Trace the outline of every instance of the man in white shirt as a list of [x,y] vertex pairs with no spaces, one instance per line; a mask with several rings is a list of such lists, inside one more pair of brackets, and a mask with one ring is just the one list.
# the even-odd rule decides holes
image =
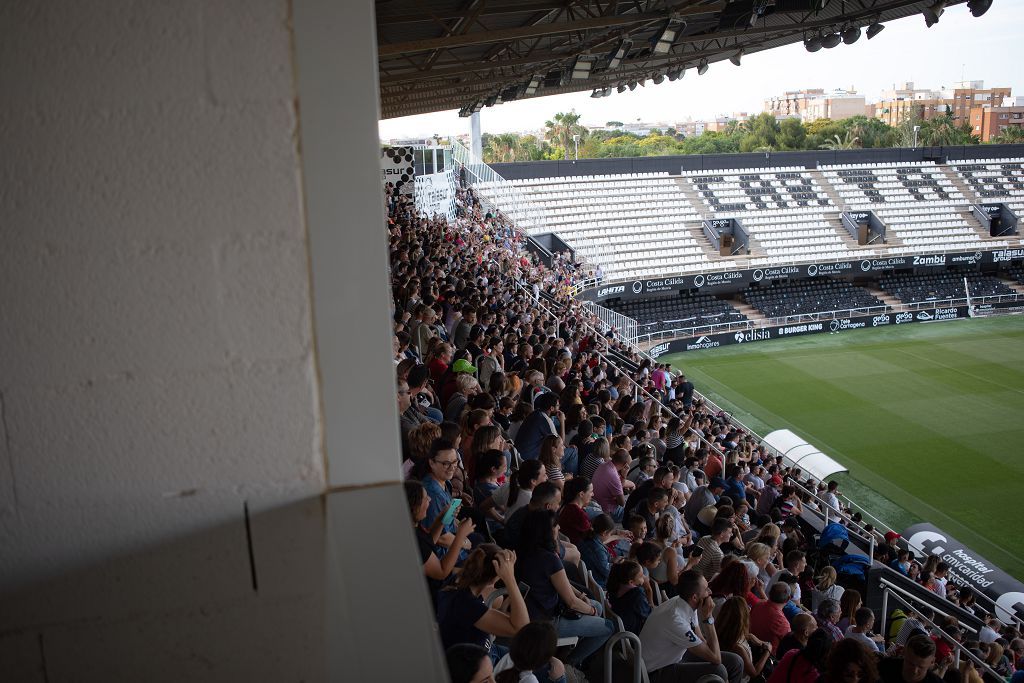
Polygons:
[[[822,496],[826,505],[829,509],[828,517],[829,521],[840,521],[839,513],[840,509],[840,503],[837,495],[838,483],[833,480],[828,483],[826,490]],[[832,514],[834,512],[837,514]]]
[[714,607],[707,581],[700,573],[692,570],[683,573],[679,578],[677,588],[678,595],[656,607],[650,614],[640,634],[643,655],[652,683],[689,683],[710,674],[733,683],[738,683],[744,671],[742,659],[738,655],[720,650],[712,615]]

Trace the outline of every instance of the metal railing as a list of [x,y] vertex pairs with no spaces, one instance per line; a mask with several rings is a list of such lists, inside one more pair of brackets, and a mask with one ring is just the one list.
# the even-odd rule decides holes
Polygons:
[[[888,305],[824,311],[764,319],[755,321],[749,320],[698,326],[683,327],[638,334],[635,341],[639,345],[649,346],[668,340],[695,337],[704,335],[761,329],[770,327],[827,321],[835,319],[915,312],[927,309],[961,307],[971,305],[1006,303],[1024,303],[1024,295],[1016,293],[967,298],[963,297],[895,305]],[[640,330],[647,325],[637,324]]]
[[[947,644],[952,646],[956,655],[954,665],[959,666],[961,655],[965,655],[977,666],[983,669],[997,680],[1002,680],[1006,678],[996,672],[984,661],[979,658],[943,630],[931,619],[926,618],[912,605],[903,596],[923,604],[927,603],[904,591],[899,587],[883,579],[880,581],[883,592],[882,608],[883,618],[883,625],[888,617],[888,607],[889,599],[894,599],[907,609],[915,612],[916,618],[930,628],[932,633],[941,637]],[[970,631],[974,630],[962,624],[961,628]]]
[[546,228],[546,214],[542,209],[538,209],[526,200],[525,195],[506,180],[481,159],[474,156],[471,151],[453,137],[450,141],[453,159],[465,170],[470,184],[474,189],[485,208],[500,211],[529,233],[543,232]]
[[631,345],[636,345],[638,329],[638,324],[636,320],[616,311],[604,307],[590,301],[585,301],[583,304],[585,308],[611,328],[615,329],[622,337],[625,342]]

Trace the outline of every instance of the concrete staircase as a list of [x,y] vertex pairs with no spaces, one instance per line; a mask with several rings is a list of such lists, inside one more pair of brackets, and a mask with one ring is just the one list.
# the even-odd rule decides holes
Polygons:
[[835,205],[837,213],[843,211],[843,201],[831,183],[827,180],[822,172],[815,170],[810,170],[809,172],[812,178],[817,184],[828,196]]
[[899,306],[903,304],[899,299],[889,294],[878,288],[877,287],[863,287],[874,296],[882,301],[889,306]]
[[739,299],[735,299],[728,302],[751,321],[761,321],[767,319],[764,315],[752,306]]
[[937,166],[953,184],[964,196],[967,204],[978,203],[979,199],[971,188],[951,166],[945,165]]
[[999,278],[1003,283],[1011,289],[1020,294],[1024,295],[1024,285],[1018,283],[1014,280],[1005,278]]
[[699,194],[692,182],[685,178],[676,176],[675,181],[682,192],[695,209],[703,216],[709,216],[711,212],[710,208]]

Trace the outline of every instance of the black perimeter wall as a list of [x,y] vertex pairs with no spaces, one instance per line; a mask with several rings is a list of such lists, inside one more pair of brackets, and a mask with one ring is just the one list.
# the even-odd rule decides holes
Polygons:
[[495,171],[507,180],[536,178],[661,172],[676,176],[682,171],[711,171],[723,169],[754,169],[776,166],[816,167],[820,165],[934,161],[943,163],[966,159],[999,159],[1024,157],[1024,145],[984,145],[969,146],[909,148],[880,148],[830,151],[797,151],[738,154],[692,155],[653,157],[582,159],[575,161],[538,161],[489,164]]

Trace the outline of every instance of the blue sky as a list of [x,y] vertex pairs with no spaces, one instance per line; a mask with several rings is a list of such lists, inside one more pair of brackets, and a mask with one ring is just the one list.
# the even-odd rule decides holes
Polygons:
[[[962,80],[984,80],[986,87],[1011,86],[1016,97],[1024,92],[1024,0],[995,0],[991,9],[981,18],[973,18],[964,3],[947,9],[939,23],[928,29],[921,15],[887,23],[887,29],[870,41],[863,35],[857,43],[809,54],[798,44],[745,56],[741,68],[726,61],[714,64],[703,77],[691,70],[678,82],[656,85],[648,80],[646,87],[600,99],[591,99],[588,92],[544,97],[485,108],[481,114],[482,131],[492,133],[541,128],[554,113],[574,109],[581,114],[584,125],[603,125],[607,120],[653,122],[711,118],[720,114],[761,111],[763,100],[784,91],[806,88],[854,88],[870,101],[877,99],[882,91],[909,80],[919,88],[938,88]],[[468,133],[470,120],[452,111],[380,121],[380,134],[383,139]]]

